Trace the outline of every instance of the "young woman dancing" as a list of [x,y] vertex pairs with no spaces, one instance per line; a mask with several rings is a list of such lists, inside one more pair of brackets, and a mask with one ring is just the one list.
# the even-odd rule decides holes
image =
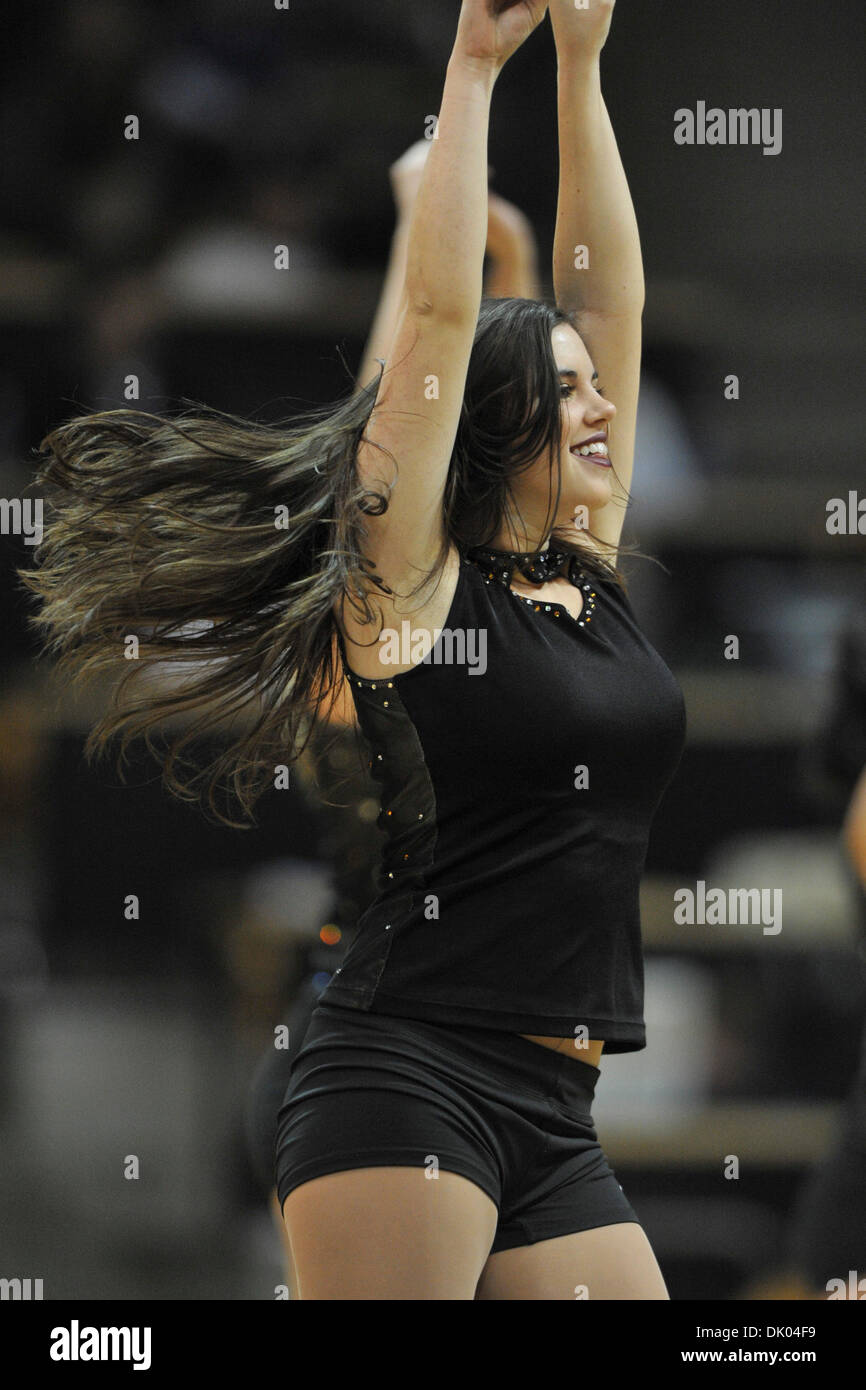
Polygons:
[[[291,1043],[287,1049],[275,1048],[272,1042],[264,1051],[247,1089],[245,1125],[249,1160],[266,1193],[286,1262],[286,1285],[294,1285],[291,1251],[275,1184],[274,1169],[274,1145],[278,1110],[285,1094],[293,1062],[309,1022],[313,1004],[302,1006],[297,999],[292,1008]],[[409,230],[425,164],[432,146],[428,139],[415,142],[388,170],[397,216],[382,288],[355,383],[359,391],[377,372],[377,364],[389,350],[400,314]],[[538,249],[532,225],[519,208],[490,189],[488,199],[485,293],[491,297],[539,298]],[[356,734],[358,726],[351,689],[345,682],[339,698],[329,709],[324,723],[329,731],[340,726]],[[319,770],[314,752],[300,771],[313,791]],[[369,866],[355,875],[355,886],[348,894],[360,892],[366,901]],[[368,781],[359,765],[357,790]]]
[[[665,1299],[668,1292],[642,1227],[600,1148],[590,1112],[602,1054],[645,1047],[639,889],[651,819],[683,749],[684,711],[679,685],[640,631],[615,567],[634,449],[644,285],[636,220],[600,87],[600,59],[614,0],[550,0],[559,80],[560,185],[553,267],[556,308],[528,299],[481,300],[487,221],[487,134],[492,91],[505,62],[546,16],[547,3],[463,0],[434,139],[411,221],[398,323],[379,380],[329,411],[279,430],[203,411],[170,422],[123,410],[71,421],[48,436],[42,481],[60,493],[33,579],[56,653],[81,672],[117,671],[131,627],[141,634],[138,661],[190,664],[183,690],[146,687],[138,702],[122,703],[139,670],[126,671],[88,745],[99,749],[120,728],[125,741],[177,712],[198,716],[165,757],[166,785],[194,796],[208,777],[208,806],[224,773],[244,808],[302,748],[304,727],[347,678],[381,792],[381,888],[314,1011],[279,1114],[274,1175],[295,1269],[292,1295],[304,1299]],[[178,751],[244,708],[254,725],[186,784],[176,774]]]

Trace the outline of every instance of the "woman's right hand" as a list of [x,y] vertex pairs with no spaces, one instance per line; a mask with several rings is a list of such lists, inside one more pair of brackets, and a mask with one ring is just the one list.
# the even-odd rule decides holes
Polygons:
[[473,63],[485,65],[498,72],[542,21],[548,9],[548,0],[462,0],[462,4],[454,50],[455,56]]

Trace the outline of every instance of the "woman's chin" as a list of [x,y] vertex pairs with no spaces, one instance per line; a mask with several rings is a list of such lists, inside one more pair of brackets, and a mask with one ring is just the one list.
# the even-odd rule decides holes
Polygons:
[[596,483],[592,488],[585,487],[571,497],[567,519],[567,523],[579,529],[591,528],[592,514],[603,508],[612,500],[613,492],[611,482],[605,478]]

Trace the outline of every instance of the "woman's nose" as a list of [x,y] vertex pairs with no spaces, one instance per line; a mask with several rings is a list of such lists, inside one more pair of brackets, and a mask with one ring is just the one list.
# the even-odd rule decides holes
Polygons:
[[593,425],[597,426],[599,422],[608,422],[612,421],[616,413],[616,408],[613,403],[605,398],[600,397],[594,408],[590,409],[584,417],[585,423],[589,425]]

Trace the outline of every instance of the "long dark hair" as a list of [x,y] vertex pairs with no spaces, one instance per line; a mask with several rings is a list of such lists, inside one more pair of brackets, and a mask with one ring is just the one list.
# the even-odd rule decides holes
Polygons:
[[[42,654],[57,657],[56,675],[75,684],[108,677],[108,705],[84,744],[88,760],[103,752],[120,732],[119,774],[130,741],[139,735],[162,762],[164,785],[228,825],[249,828],[255,803],[276,777],[302,756],[326,703],[329,714],[343,686],[333,609],[342,594],[370,623],[380,616],[369,604],[374,585],[388,590],[364,553],[365,515],[386,511],[389,498],[362,485],[355,466],[356,453],[375,404],[380,377],[338,401],[276,425],[254,422],[188,401],[171,417],[123,408],[78,416],[50,431],[36,452],[40,461],[31,487],[41,489],[50,514],[29,570],[18,570],[22,583],[42,601],[29,621],[42,638]],[[550,337],[553,327],[574,317],[541,301],[485,298],[481,305],[443,504],[443,544],[438,558],[411,593],[442,571],[450,549],[490,543],[507,517],[518,516],[512,478],[549,449],[552,462],[550,523],[560,496],[561,388]],[[554,531],[559,543],[578,552],[587,572],[621,581],[618,571],[593,551]],[[221,735],[221,751],[203,767],[183,756],[196,740]],[[187,721],[165,751],[154,748],[153,733],[180,715]],[[214,794],[223,786],[234,794],[247,819],[239,820],[218,810]],[[239,717],[243,726],[228,743],[224,731]]]

